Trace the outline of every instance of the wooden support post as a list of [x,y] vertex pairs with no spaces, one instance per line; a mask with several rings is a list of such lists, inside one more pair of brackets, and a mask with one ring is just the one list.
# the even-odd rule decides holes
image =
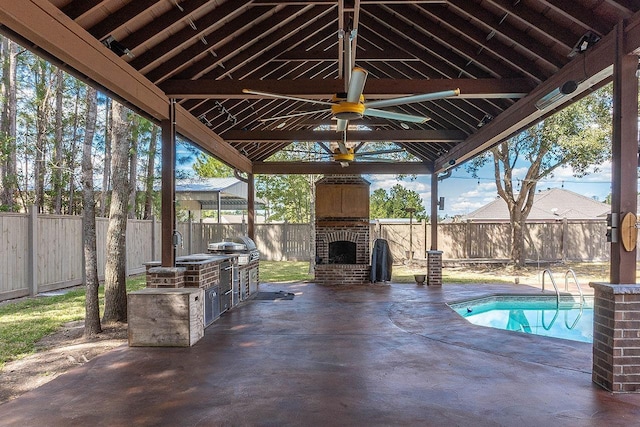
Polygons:
[[32,297],[38,294],[38,268],[37,264],[38,254],[38,237],[37,233],[38,227],[37,228],[38,209],[36,205],[31,205],[29,209],[28,240],[27,244],[28,252],[28,279],[29,293]]
[[176,254],[173,239],[175,227],[175,118],[175,100],[171,100],[170,105],[169,119],[161,121],[162,137],[162,171],[161,214],[162,232],[161,236],[162,254],[161,265],[164,267],[174,267]]
[[431,245],[430,250],[434,251],[438,251],[438,240],[437,236],[438,216],[438,174],[434,172],[431,176]]
[[[626,55],[624,48],[624,27],[622,21],[617,25],[616,49],[613,79],[613,126],[612,149],[612,200],[611,213],[617,213],[620,220],[627,213],[637,213],[637,205],[638,129],[638,81],[636,74],[638,63],[638,57],[634,55]],[[636,249],[629,251],[625,250],[619,237],[617,242],[611,242],[611,259],[610,282],[614,284],[636,284]]]
[[248,219],[247,223],[248,225],[247,234],[250,239],[255,240],[255,185],[254,174],[249,173],[247,177],[247,213]]

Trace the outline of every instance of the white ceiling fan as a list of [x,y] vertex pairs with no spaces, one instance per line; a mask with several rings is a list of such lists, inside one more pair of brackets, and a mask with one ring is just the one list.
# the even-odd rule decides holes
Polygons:
[[[345,93],[334,94],[331,101],[316,100],[243,88],[243,93],[254,95],[269,99],[280,99],[298,101],[325,107],[321,109],[260,119],[260,121],[267,121],[280,120],[307,115],[327,112],[331,112],[333,118],[337,120],[336,130],[343,133],[342,141],[339,141],[339,154],[348,159],[353,160],[352,154],[346,144],[346,132],[349,126],[349,121],[361,119],[365,117],[377,117],[411,123],[424,123],[430,119],[427,117],[407,114],[380,109],[380,108],[397,106],[452,97],[461,94],[459,89],[406,96],[397,98],[367,101],[363,93],[368,73],[365,69],[357,66],[352,67],[351,63],[356,60],[352,54],[352,43],[356,34],[356,30],[348,31],[349,37],[345,37],[344,61],[345,67]],[[341,161],[342,166],[347,166],[348,162]]]

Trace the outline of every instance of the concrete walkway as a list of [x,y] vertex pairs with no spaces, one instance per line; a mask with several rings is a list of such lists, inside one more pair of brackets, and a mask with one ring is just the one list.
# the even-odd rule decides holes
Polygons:
[[402,284],[343,287],[326,287],[305,283],[260,285],[260,291],[285,291],[297,293],[291,301],[249,301],[228,313],[206,330],[205,337],[192,348],[138,348],[120,347],[0,407],[0,425],[31,426],[215,426],[219,425],[298,426],[375,426],[379,425],[490,426],[579,426],[588,425],[627,426],[640,424],[640,395],[612,395],[591,383],[591,345],[470,325],[446,306],[445,302],[495,293],[514,292],[540,294],[539,290],[521,285],[446,285],[441,288]]

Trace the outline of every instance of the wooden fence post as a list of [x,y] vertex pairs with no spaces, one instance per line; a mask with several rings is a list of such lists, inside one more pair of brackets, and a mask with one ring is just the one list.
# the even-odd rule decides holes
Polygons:
[[189,212],[188,226],[187,231],[187,255],[189,255],[193,253],[193,241],[192,237],[193,233],[193,222],[191,212]]
[[285,221],[283,225],[282,244],[282,249],[281,247],[282,254],[281,259],[284,261],[288,260],[287,251],[287,244],[289,236],[289,225],[287,221]]
[[151,260],[156,260],[156,216],[152,214],[151,219]]
[[27,265],[28,271],[27,278],[28,276],[28,287],[31,296],[34,296],[38,294],[37,259],[38,259],[37,230],[37,226],[38,210],[36,205],[31,205],[29,209],[29,219],[27,243],[28,259]]

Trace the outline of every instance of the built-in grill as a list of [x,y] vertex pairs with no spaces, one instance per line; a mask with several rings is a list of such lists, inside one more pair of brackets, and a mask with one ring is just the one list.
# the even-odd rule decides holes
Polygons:
[[[237,255],[236,270],[233,275],[233,298],[232,303],[236,301],[243,301],[256,292],[259,282],[259,260],[260,256],[255,243],[251,238],[244,236],[238,236],[231,239],[219,242],[211,243],[208,246],[208,252],[213,254],[224,255]],[[221,288],[221,295],[223,293]]]
[[212,243],[208,244],[208,252],[218,254],[238,254],[238,265],[245,265],[255,261],[259,260],[259,252],[254,241],[250,238],[246,236],[238,236],[225,241]]

